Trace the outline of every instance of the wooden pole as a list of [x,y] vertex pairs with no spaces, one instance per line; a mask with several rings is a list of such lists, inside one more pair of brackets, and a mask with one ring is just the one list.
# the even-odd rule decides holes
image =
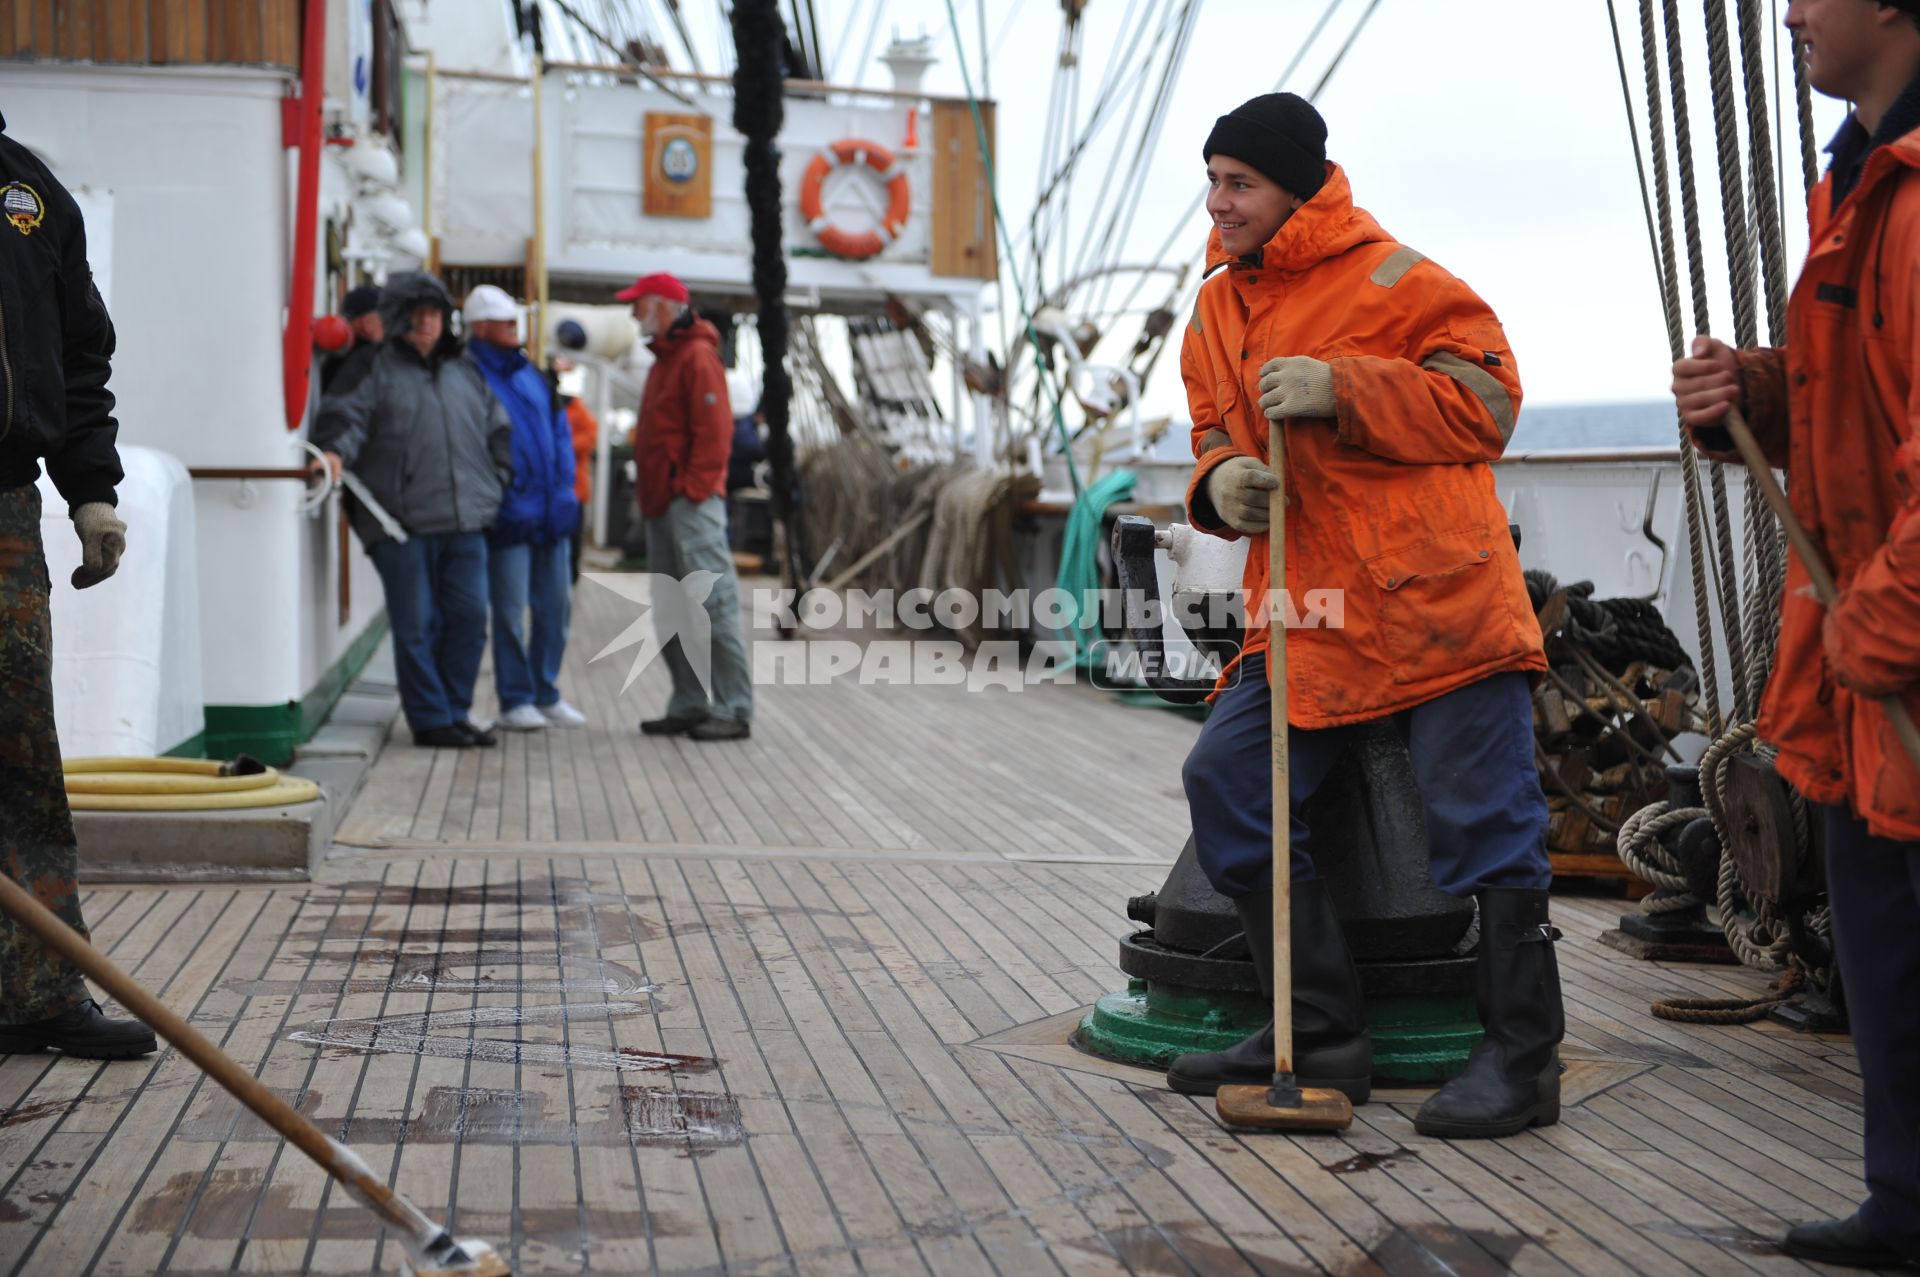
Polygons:
[[1270,422],[1269,466],[1277,482],[1269,497],[1269,583],[1267,597],[1269,625],[1268,677],[1270,681],[1272,788],[1273,930],[1273,987],[1276,1078],[1292,1076],[1293,1028],[1291,1011],[1290,836],[1290,798],[1286,632],[1283,604],[1286,584],[1285,555],[1286,500],[1284,422]]
[[532,316],[529,323],[528,348],[532,362],[544,371],[549,303],[549,276],[546,247],[547,236],[545,191],[546,186],[543,107],[545,68],[544,59],[536,52],[533,63],[532,86],[533,141],[532,154],[533,182],[532,201],[533,247],[530,257],[534,275],[529,288]]
[[[1837,601],[1838,591],[1831,573],[1810,537],[1794,513],[1786,495],[1777,482],[1763,452],[1739,409],[1730,405],[1725,422],[1738,450],[1766,501],[1782,524],[1790,544],[1807,572],[1817,597],[1830,610]],[[1920,771],[1920,731],[1904,704],[1894,695],[1878,698],[1878,703],[1890,719],[1911,763]]]

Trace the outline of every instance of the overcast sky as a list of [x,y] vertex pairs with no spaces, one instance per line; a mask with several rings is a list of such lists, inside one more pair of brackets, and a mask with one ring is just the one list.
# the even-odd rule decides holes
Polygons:
[[[1318,103],[1329,124],[1329,153],[1349,172],[1356,198],[1391,234],[1449,268],[1487,298],[1507,327],[1532,404],[1657,399],[1667,390],[1669,355],[1605,0],[1484,0],[1470,4],[1383,0]],[[1123,261],[1151,259],[1203,185],[1202,144],[1214,118],[1248,97],[1269,90],[1326,8],[1327,0],[1204,0]],[[1033,204],[1048,97],[1055,75],[1063,12],[1057,0],[984,0],[991,90],[1000,105],[998,136],[1003,204],[1009,221],[1022,222]],[[890,75],[875,59],[892,34],[934,36],[939,61],[927,75],[928,92],[960,94],[962,82],[945,0],[816,0],[829,69],[837,82],[886,86]],[[1688,84],[1717,331],[1731,331],[1701,7],[1685,5]],[[1088,0],[1082,17],[1081,110],[1091,106],[1129,10],[1128,0]],[[1784,202],[1790,279],[1804,252],[1804,206],[1789,70],[1784,123],[1789,142]],[[1369,1],[1345,0],[1286,88],[1309,92]],[[1085,228],[1117,127],[1090,151],[1074,189],[1073,226]],[[1618,0],[1643,149],[1646,143],[1637,4]],[[954,0],[975,90],[981,85],[980,0]],[[1174,359],[1164,359],[1145,397],[1150,411],[1182,411]],[[685,5],[694,37],[709,60],[718,56],[717,7]],[[1203,212],[1192,216],[1171,260],[1199,255],[1209,225]],[[1845,115],[1843,105],[1815,97],[1816,137],[1823,142]],[[1765,0],[1768,53],[1784,4]],[[1135,27],[1142,9],[1168,13],[1174,0],[1132,0]],[[1100,355],[1115,358],[1137,329],[1127,328]],[[876,12],[882,13],[871,57],[860,64]],[[1164,276],[1142,294],[1155,302],[1165,295]]]

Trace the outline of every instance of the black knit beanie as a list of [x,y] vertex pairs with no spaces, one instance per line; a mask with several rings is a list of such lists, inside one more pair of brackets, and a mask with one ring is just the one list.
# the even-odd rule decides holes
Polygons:
[[1293,93],[1270,93],[1251,99],[1218,119],[1206,142],[1202,156],[1209,161],[1220,152],[1247,163],[1302,200],[1310,199],[1324,185],[1327,129],[1324,120],[1311,104]]

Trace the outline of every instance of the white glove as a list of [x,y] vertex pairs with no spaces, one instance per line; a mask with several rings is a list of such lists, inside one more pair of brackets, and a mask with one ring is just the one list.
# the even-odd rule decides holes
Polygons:
[[1308,356],[1289,356],[1270,360],[1262,367],[1259,388],[1261,392],[1260,406],[1268,420],[1277,421],[1294,418],[1335,418],[1336,410],[1331,366],[1325,362]]
[[1226,460],[1209,473],[1205,485],[1206,496],[1222,520],[1237,531],[1248,534],[1266,532],[1270,525],[1270,495],[1278,486],[1278,481],[1265,464],[1256,458],[1241,456]]
[[124,551],[126,526],[115,514],[114,507],[104,502],[91,502],[78,507],[71,513],[77,534],[82,544],[83,562],[72,574],[71,582],[75,589],[86,589],[112,576]]

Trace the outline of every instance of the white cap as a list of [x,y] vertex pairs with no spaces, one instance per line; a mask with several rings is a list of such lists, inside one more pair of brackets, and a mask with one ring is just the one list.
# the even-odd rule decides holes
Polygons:
[[463,309],[463,316],[468,327],[479,322],[498,321],[517,322],[521,315],[521,309],[505,291],[491,284],[479,284],[468,294]]

